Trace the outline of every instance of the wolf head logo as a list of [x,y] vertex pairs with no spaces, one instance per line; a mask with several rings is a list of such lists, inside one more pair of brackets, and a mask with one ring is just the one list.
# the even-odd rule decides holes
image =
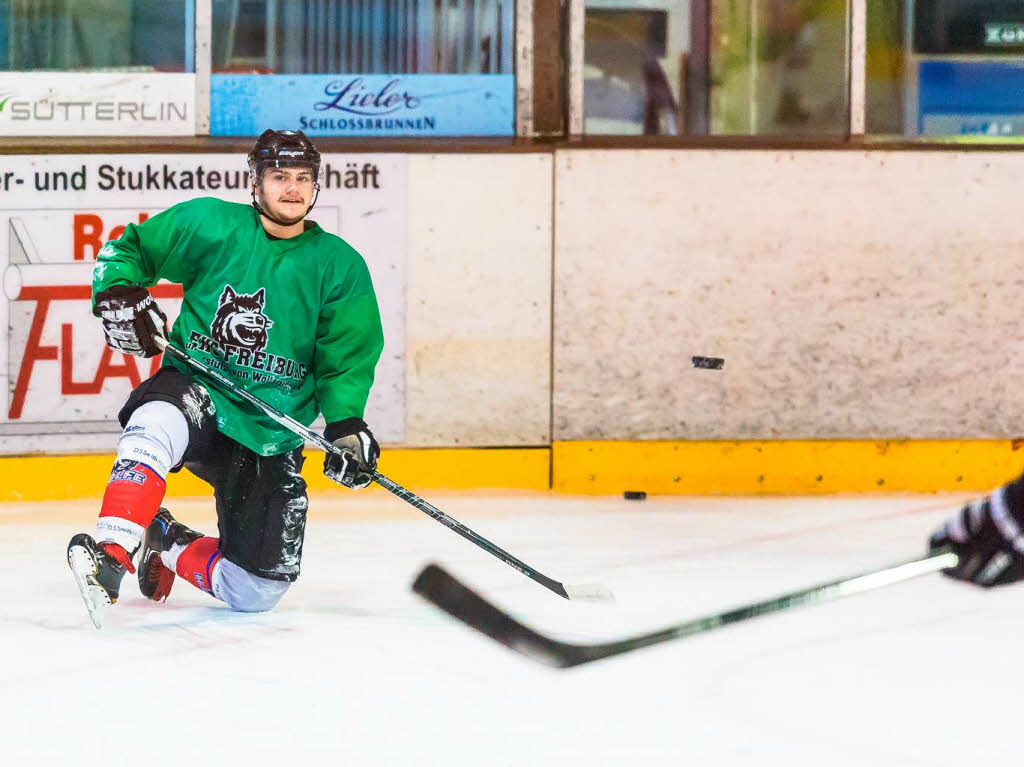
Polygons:
[[219,305],[211,326],[211,336],[217,342],[224,345],[232,345],[259,351],[265,349],[268,342],[268,330],[275,324],[263,314],[265,302],[265,289],[261,288],[254,294],[239,294],[230,285],[226,285],[219,299]]

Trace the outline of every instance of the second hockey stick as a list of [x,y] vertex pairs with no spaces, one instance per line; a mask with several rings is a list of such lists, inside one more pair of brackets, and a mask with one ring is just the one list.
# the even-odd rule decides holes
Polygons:
[[924,557],[896,563],[862,574],[843,578],[723,612],[691,620],[656,631],[605,643],[575,644],[552,639],[519,622],[435,564],[428,565],[413,582],[412,589],[421,596],[460,621],[513,650],[537,662],[560,668],[571,667],[611,657],[660,643],[695,635],[771,613],[817,604],[894,584],[912,578],[957,565],[957,555],[948,550],[939,550]]
[[[373,474],[373,481],[401,499],[430,516],[450,529],[559,596],[572,600],[609,600],[613,597],[608,589],[599,585],[572,585],[562,583],[546,576],[496,545],[402,486],[375,470]],[[220,372],[191,357],[158,335],[155,342],[163,352],[215,382],[229,392],[254,405],[284,427],[329,453],[338,453],[338,448],[318,434],[248,391]],[[161,327],[163,323],[154,317],[155,327]]]

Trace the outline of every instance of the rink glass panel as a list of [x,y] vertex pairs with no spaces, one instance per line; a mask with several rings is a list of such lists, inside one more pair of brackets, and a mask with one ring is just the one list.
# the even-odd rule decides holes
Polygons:
[[682,117],[683,80],[689,47],[690,4],[686,0],[657,4],[648,8],[646,3],[593,0],[586,4],[584,28],[584,132],[590,134],[636,135],[678,135],[683,132]]
[[1017,0],[914,0],[907,8],[904,54],[905,58],[903,128],[905,135],[943,138],[948,137],[966,141],[987,140],[1021,140],[1024,136],[1024,5]]
[[75,71],[114,70],[179,72],[194,71],[194,0],[18,0],[0,0],[0,71]]
[[783,135],[844,135],[847,130],[849,115],[847,81],[849,4],[844,0],[821,0],[817,2],[773,2],[766,0],[743,2],[717,0],[712,4],[710,65],[711,79],[711,131],[716,134]]
[[373,0],[357,3],[346,0],[247,0],[213,0],[213,72],[255,72],[282,74],[356,73],[365,74],[513,74],[514,4],[511,0]]
[[866,111],[867,133],[879,136],[972,140],[1013,139],[1024,135],[1024,11],[1024,6],[1017,0],[869,0],[867,7]]
[[[672,0],[640,3],[629,0],[587,0],[585,16],[584,65],[584,132],[590,134],[682,135],[690,132],[718,135],[843,135],[847,128],[847,3],[843,0],[802,3],[781,3],[764,0]],[[707,69],[707,99],[697,98],[692,89],[701,87],[700,77],[692,74]],[[700,28],[706,24],[710,32],[706,51],[699,46]]]
[[281,128],[300,129],[312,136],[409,136],[514,135],[515,83],[513,70],[514,4],[511,0],[372,0],[358,4],[344,0],[254,0],[240,3],[216,0],[213,4],[213,53],[211,89],[211,133],[215,135],[251,135],[270,122]]

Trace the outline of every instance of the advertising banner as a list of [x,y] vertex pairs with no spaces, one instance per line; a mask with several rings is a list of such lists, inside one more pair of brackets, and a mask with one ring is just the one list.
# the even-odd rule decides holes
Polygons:
[[1024,135],[1024,64],[1001,61],[922,61],[918,68],[918,130],[921,135],[1006,137]]
[[[0,378],[4,379],[0,418],[0,453],[115,449],[116,415],[130,391],[159,367],[159,359],[146,360],[111,351],[105,346],[101,325],[91,314],[91,273],[96,256],[106,241],[119,238],[129,223],[139,223],[177,203],[205,195],[248,204],[247,171],[241,155],[174,155],[6,157],[0,166],[0,272],[3,288],[0,304]],[[323,188],[310,217],[326,231],[343,237],[361,253],[369,266],[380,306],[386,342],[365,418],[381,441],[400,442],[404,439],[404,394],[407,158],[402,155],[323,155]],[[177,317],[182,297],[181,285],[160,282],[150,290],[171,321]]]
[[96,73],[29,72],[0,72],[0,135],[13,136],[190,136],[195,134],[195,74],[177,73]]
[[257,135],[269,124],[278,128],[299,129],[312,136],[514,136],[514,75],[363,75],[359,74],[297,75],[223,75],[211,77],[211,134],[216,135]]

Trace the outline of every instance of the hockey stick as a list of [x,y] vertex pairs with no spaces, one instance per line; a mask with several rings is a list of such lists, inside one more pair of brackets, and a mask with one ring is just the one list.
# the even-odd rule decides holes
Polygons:
[[[612,600],[611,591],[600,585],[575,585],[564,584],[546,576],[475,532],[407,489],[375,470],[372,478],[374,482],[512,567],[556,594],[569,600]],[[223,388],[259,408],[275,421],[294,433],[329,453],[338,453],[339,449],[321,436],[254,395],[220,372],[191,357],[158,335],[154,341],[163,352],[217,383]],[[162,323],[153,317],[157,327],[161,327]]]
[[412,586],[413,591],[457,619],[515,651],[541,663],[560,668],[576,666],[632,651],[663,642],[692,636],[763,615],[799,607],[812,605],[879,588],[956,565],[957,555],[944,548],[921,558],[896,563],[871,571],[781,595],[775,598],[749,604],[727,611],[688,621],[656,631],[605,643],[589,644],[572,644],[547,637],[519,622],[472,590],[436,564],[428,565],[418,576]]

